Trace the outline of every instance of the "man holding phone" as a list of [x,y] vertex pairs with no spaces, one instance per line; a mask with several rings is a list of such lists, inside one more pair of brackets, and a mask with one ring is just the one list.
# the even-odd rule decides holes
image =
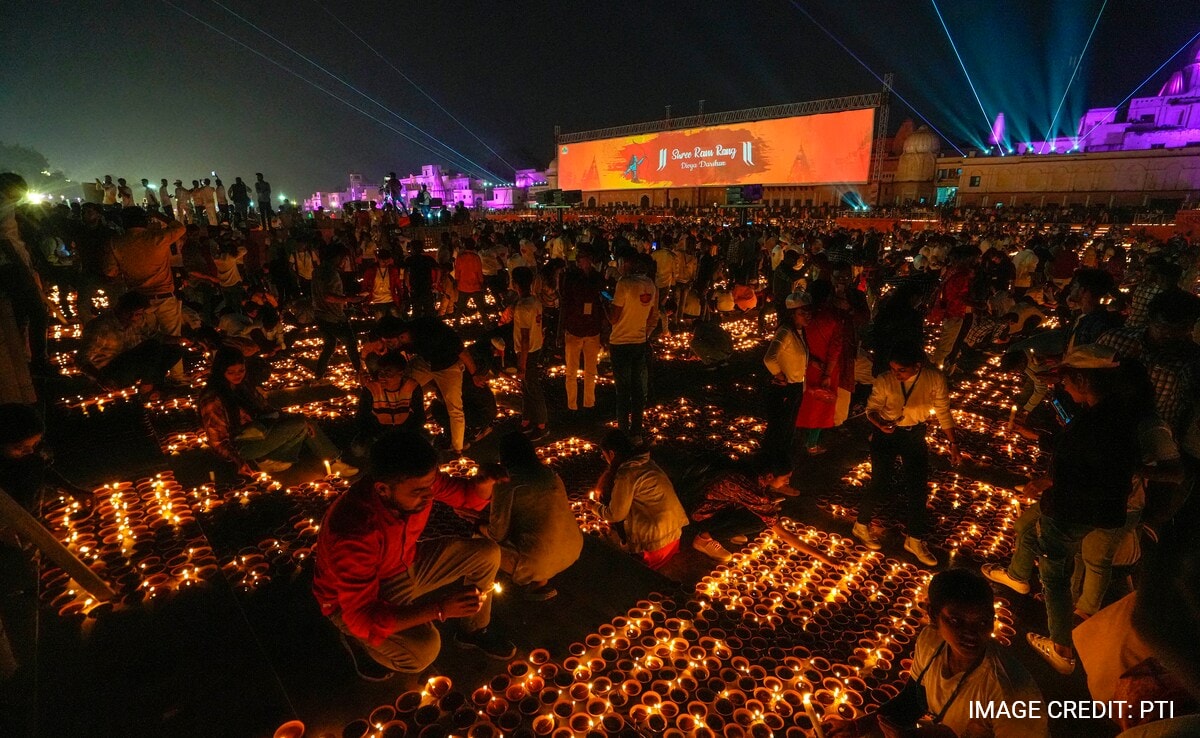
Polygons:
[[899,492],[905,503],[906,550],[927,566],[935,566],[938,562],[922,538],[928,534],[930,526],[927,506],[929,461],[926,440],[926,422],[931,414],[935,415],[950,444],[951,463],[957,467],[962,459],[955,438],[955,424],[950,410],[947,383],[942,372],[929,364],[920,344],[902,343],[894,348],[889,359],[889,369],[875,378],[867,405],[866,417],[876,427],[870,437],[871,480],[864,493],[852,534],[874,551],[882,547],[871,526],[874,513],[890,487],[897,459],[903,468]]

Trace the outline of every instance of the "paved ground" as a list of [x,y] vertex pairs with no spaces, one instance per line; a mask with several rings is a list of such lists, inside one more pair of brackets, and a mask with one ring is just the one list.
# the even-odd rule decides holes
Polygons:
[[[319,493],[288,495],[263,491],[245,504],[236,501],[204,513],[194,499],[195,523],[182,525],[188,541],[206,540],[222,570],[201,585],[87,617],[59,615],[46,599],[47,576],[42,578],[43,602],[39,611],[29,578],[8,576],[4,602],[10,634],[25,667],[4,694],[2,735],[193,736],[269,736],[283,721],[298,718],[307,724],[310,736],[342,735],[342,726],[418,685],[418,679],[401,677],[379,684],[362,683],[311,598],[307,563],[268,552],[270,581],[245,591],[244,571],[226,564],[287,528],[297,513],[318,510],[327,503]],[[517,642],[522,654],[545,647],[556,660],[568,656],[568,648],[654,592],[691,598],[696,582],[713,570],[712,562],[689,548],[661,574],[649,571],[605,542],[590,536],[579,563],[554,582],[561,596],[547,603],[526,603],[502,594],[496,601],[493,624]],[[59,467],[91,485],[136,479],[171,469],[185,491],[206,483],[212,463],[204,450],[164,456],[159,448],[162,435],[195,424],[187,413],[148,412],[133,403],[112,403],[103,414],[51,407],[51,439],[59,450]],[[693,407],[709,406],[724,419],[713,434],[665,432],[654,453],[668,469],[677,469],[690,457],[726,451],[739,437],[756,438],[753,427],[733,421],[762,413],[754,386],[761,347],[741,353],[728,365],[712,372],[691,361],[658,363],[653,376],[653,401],[678,412],[682,398]],[[817,529],[848,536],[850,524],[831,505],[829,494],[847,488],[842,476],[865,458],[865,423],[859,418],[827,436],[830,453],[819,457],[799,455],[793,484],[802,494],[785,502],[785,514]],[[1013,639],[1015,652],[1035,675],[1047,698],[1086,696],[1083,674],[1064,679],[1046,669],[1023,643],[1023,629],[1045,630],[1039,604],[1026,599],[1012,604],[1018,634]],[[506,666],[460,650],[448,641],[434,669],[468,694]],[[596,416],[568,419],[564,410],[551,413],[552,440],[572,436],[595,441],[604,433],[612,387],[601,386]],[[600,469],[595,454],[584,454],[559,464],[570,492],[586,491]],[[966,466],[962,477],[1000,485],[1017,483],[1021,478],[997,466]],[[1054,725],[1055,736],[1116,734],[1102,723]],[[275,400],[284,406],[343,394],[329,387],[301,390]],[[324,473],[316,461],[282,475],[281,482],[294,488]],[[502,419],[499,431],[469,452],[477,462],[494,460],[495,439],[517,421]],[[890,536],[884,553],[906,563],[899,536]],[[326,423],[336,441],[348,440],[347,420]],[[564,407],[561,383],[549,384],[550,407]],[[155,544],[173,552],[170,532],[155,531]],[[71,379],[54,387],[61,394],[79,392]],[[434,531],[454,528],[454,521],[444,517]],[[283,542],[293,551],[305,538]]]

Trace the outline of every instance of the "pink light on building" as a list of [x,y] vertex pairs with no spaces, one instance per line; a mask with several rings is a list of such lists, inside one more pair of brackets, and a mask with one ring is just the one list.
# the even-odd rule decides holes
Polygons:
[[1048,153],[1132,151],[1200,145],[1200,42],[1191,47],[1186,57],[1187,63],[1172,73],[1156,95],[1132,99],[1123,117],[1119,108],[1110,107],[1089,109],[1082,117],[1074,136],[1019,145],[1019,153]]

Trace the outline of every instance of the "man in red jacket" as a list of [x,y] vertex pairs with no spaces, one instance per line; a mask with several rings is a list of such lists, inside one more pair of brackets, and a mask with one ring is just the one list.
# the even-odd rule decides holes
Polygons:
[[435,500],[442,501],[467,518],[490,505],[494,479],[484,474],[471,480],[450,477],[438,470],[436,451],[420,435],[396,430],[382,437],[372,448],[368,474],[336,500],[324,518],[317,541],[313,592],[323,612],[339,629],[361,677],[376,682],[397,672],[418,673],[430,665],[440,652],[440,635],[434,623],[462,619],[457,642],[499,659],[510,659],[517,651],[511,642],[489,631],[492,586],[501,561],[499,547],[487,538],[440,538],[420,540]]
[[950,254],[950,265],[944,272],[938,295],[930,315],[930,320],[940,320],[942,328],[940,338],[932,356],[932,363],[948,375],[952,373],[965,339],[972,325],[974,304],[971,291],[979,255],[976,247],[955,247]]
[[403,273],[395,264],[392,252],[388,249],[377,249],[375,253],[376,259],[375,264],[366,268],[361,281],[361,290],[367,297],[373,317],[377,320],[386,315],[399,317],[403,314],[405,283]]

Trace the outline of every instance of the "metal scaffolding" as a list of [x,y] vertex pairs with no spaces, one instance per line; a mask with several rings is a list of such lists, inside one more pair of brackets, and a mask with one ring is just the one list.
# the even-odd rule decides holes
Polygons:
[[881,178],[883,161],[886,155],[885,144],[888,133],[890,102],[891,91],[894,83],[894,74],[889,72],[883,77],[884,88],[880,95],[881,100],[876,118],[876,129],[873,143],[874,147],[871,176],[870,181],[874,183],[876,188],[875,206],[879,207],[882,194],[882,185]]
[[716,113],[710,113],[652,121],[636,124],[564,134],[556,127],[556,143],[560,145],[598,139],[633,136],[672,130],[817,114],[859,109],[880,107],[885,102],[885,93],[877,92],[867,94]]

